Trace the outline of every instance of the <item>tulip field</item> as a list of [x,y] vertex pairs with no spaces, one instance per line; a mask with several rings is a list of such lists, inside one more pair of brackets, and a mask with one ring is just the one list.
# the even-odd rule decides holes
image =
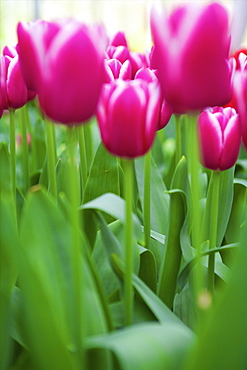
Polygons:
[[[240,39],[238,46],[230,21],[232,16],[224,5],[216,2],[204,4],[182,2],[169,13],[164,6],[153,6],[150,12],[150,27],[153,44],[151,50],[131,50],[124,30],[109,36],[103,24],[86,24],[74,19],[20,21],[16,26],[17,45],[2,45],[0,60],[0,370],[247,370],[247,45]],[[247,24],[239,19],[239,36]]]

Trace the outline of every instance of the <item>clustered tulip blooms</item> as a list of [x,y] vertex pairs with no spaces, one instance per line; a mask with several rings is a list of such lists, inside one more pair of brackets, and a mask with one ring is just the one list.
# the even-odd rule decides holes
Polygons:
[[227,13],[224,7],[217,3],[213,3],[206,6],[197,6],[193,4],[181,6],[175,9],[169,17],[164,12],[160,12],[154,7],[151,16],[151,26],[154,43],[154,49],[152,55],[152,67],[157,69],[165,100],[173,107],[174,113],[179,114],[194,110],[200,110],[208,106],[214,106],[226,104],[231,99],[231,87],[232,65],[229,59],[230,36],[228,30],[228,18]]
[[239,117],[234,108],[226,107],[227,108],[217,107],[212,108],[208,108],[201,113],[198,118],[198,134],[200,143],[202,164],[207,168],[213,170],[218,170],[222,171],[231,168],[235,163],[238,157],[241,141],[241,130],[239,122]]
[[104,54],[105,36],[101,27],[88,27],[76,21],[70,21],[60,24],[52,22],[37,21],[26,24],[20,22],[17,29],[18,37],[18,45],[21,67],[27,86],[37,92],[41,108],[48,117],[55,121],[66,124],[78,124],[89,119],[95,112],[102,84],[105,80],[104,59]]

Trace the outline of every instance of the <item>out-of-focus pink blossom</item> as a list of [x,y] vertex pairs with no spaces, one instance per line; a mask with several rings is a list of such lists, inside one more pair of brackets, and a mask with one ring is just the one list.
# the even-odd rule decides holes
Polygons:
[[216,3],[203,6],[193,4],[186,4],[175,9],[168,18],[163,9],[160,13],[156,8],[153,8],[151,16],[151,27],[154,44],[154,49],[152,55],[152,63],[151,68],[158,68],[158,76],[160,80],[165,99],[173,108],[175,113],[184,113],[188,111],[204,109],[207,106],[213,106],[226,104],[231,99],[231,87],[232,65],[228,60],[229,56],[230,39],[228,21],[228,15],[224,7]]
[[201,113],[198,118],[198,133],[200,145],[201,157],[202,164],[207,168],[214,170],[219,170],[221,171],[226,170],[233,166],[237,161],[241,140],[241,131],[239,121],[239,117],[234,108],[226,107],[227,108],[217,107],[212,108],[208,108]]

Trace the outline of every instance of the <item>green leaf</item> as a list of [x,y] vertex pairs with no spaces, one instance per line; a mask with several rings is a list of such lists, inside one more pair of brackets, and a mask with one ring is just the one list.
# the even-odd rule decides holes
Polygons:
[[[21,225],[22,257],[20,263],[21,270],[20,279],[25,303],[24,310],[25,327],[27,332],[27,344],[35,360],[42,368],[63,369],[74,369],[77,356],[71,354],[68,350],[75,351],[75,335],[78,325],[78,318],[76,314],[76,303],[81,299],[86,302],[87,308],[77,314],[86,315],[80,318],[87,335],[105,332],[108,328],[105,312],[95,275],[92,271],[89,256],[81,260],[81,268],[84,276],[78,285],[83,289],[75,290],[73,267],[72,261],[73,247],[71,230],[70,225],[47,195],[41,189],[30,194],[22,216]],[[85,293],[80,299],[81,292]],[[86,243],[82,238],[81,243]]]
[[216,369],[233,370],[231,369],[245,370],[247,362],[247,322],[246,318],[247,306],[247,271],[246,267],[247,261],[247,250],[246,246],[247,234],[247,227],[245,226],[242,237],[242,241],[233,261],[232,262],[232,272],[230,281],[216,296],[215,306],[209,311],[205,321],[202,323],[200,332],[198,334],[198,339],[193,350],[190,355],[186,369],[191,370],[201,370]]
[[[230,251],[234,250],[239,246],[236,244],[230,244],[232,245],[228,245],[213,249],[207,249],[202,252],[199,256],[196,256],[187,261],[186,262],[183,266],[180,272],[178,279],[178,291],[181,292],[181,291],[187,282],[189,278],[190,273],[192,269],[195,265],[198,260],[198,258],[207,256],[212,254],[216,254],[219,252]],[[219,270],[223,271],[222,270],[222,267],[219,267],[219,262],[221,262],[217,260],[216,262],[217,264],[215,273],[226,281],[228,281],[229,270],[228,268],[226,273],[221,274]],[[207,264],[205,260],[203,264],[203,265],[207,266]],[[224,265],[225,270],[228,267]]]
[[150,370],[150,366],[156,370],[173,369],[180,369],[185,358],[188,350],[193,342],[194,336],[192,332],[187,328],[174,323],[170,323],[161,325],[157,323],[147,323],[136,325],[119,331],[109,335],[100,336],[88,339],[86,344],[89,351],[89,357],[97,356],[98,351],[103,349],[111,351],[117,362],[117,368],[123,370],[131,370],[135,369]]
[[244,211],[246,210],[247,206],[247,181],[243,180],[242,181],[234,182],[234,195],[231,213],[227,228],[225,235],[225,237],[228,243],[233,243],[239,241],[240,232],[241,230],[240,228],[242,224],[245,220],[244,219]]
[[[152,157],[151,168],[151,229],[155,231],[165,235],[168,227],[169,213],[169,196],[165,193],[166,189],[165,185]],[[144,156],[135,160],[135,165],[136,175],[141,202],[143,209],[144,195]]]
[[[134,274],[132,276],[132,282],[135,289],[149,308],[157,319],[162,323],[174,323],[172,322],[183,324],[173,313],[158,297],[140,278]],[[123,279],[124,269],[117,257],[113,255],[112,260],[113,267],[116,271],[119,276]]]
[[1,191],[0,194],[0,272],[1,270],[0,277],[0,356],[3,370],[9,368],[9,363],[11,352],[11,343],[9,333],[11,322],[11,312],[10,308],[11,302],[11,297],[18,274],[18,267],[17,263],[19,254],[20,246],[18,235],[16,220],[12,197]]
[[10,193],[11,191],[11,182],[10,165],[10,161],[8,149],[7,144],[3,142],[3,143],[0,144],[0,164],[1,162],[0,169],[0,189],[1,193],[5,192],[6,193]]
[[[124,225],[125,221],[125,200],[115,194],[110,193],[106,193],[97,198],[82,205],[79,209],[82,210],[92,209],[104,212],[109,215],[116,219],[119,219]],[[138,241],[143,242],[143,235],[140,223],[136,215],[132,214],[133,220],[134,233]]]
[[101,142],[99,146],[94,158],[94,160],[87,181],[84,193],[83,203],[86,203],[98,197],[103,194],[108,193],[120,194],[119,179],[119,166],[117,158],[108,153]]
[[[220,172],[219,198],[218,220],[217,235],[217,246],[220,246],[224,237],[231,211],[232,204],[233,200],[233,188],[234,166],[230,169],[225,171]],[[212,212],[211,207],[213,207],[212,201],[213,187],[212,181],[210,181],[207,197],[202,226],[202,241],[209,239],[211,223],[211,216]]]
[[139,248],[140,250],[140,267],[139,276],[142,281],[154,292],[156,292],[157,284],[157,270],[156,263],[154,255],[152,251],[140,246]]
[[159,278],[158,287],[158,295],[170,309],[173,307],[173,303],[176,291],[177,281],[182,255],[182,251],[180,243],[180,235],[185,220],[186,212],[186,199],[185,192],[187,188],[187,163],[185,157],[182,157],[177,166],[174,174],[171,186],[172,186],[172,190],[169,191],[170,197],[170,205],[169,216],[170,220],[167,238],[166,241],[166,250],[163,261]]

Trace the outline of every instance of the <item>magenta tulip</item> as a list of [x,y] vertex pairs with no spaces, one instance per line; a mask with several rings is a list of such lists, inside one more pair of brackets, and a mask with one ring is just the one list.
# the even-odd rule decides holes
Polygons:
[[106,78],[106,82],[110,82],[114,81],[114,79],[120,78],[124,80],[130,80],[132,76],[132,69],[131,64],[129,60],[127,60],[122,64],[119,60],[115,59],[108,59],[110,60],[105,60]]
[[231,85],[232,65],[228,59],[229,55],[230,39],[228,28],[228,16],[224,7],[216,3],[213,3],[205,6],[198,6],[193,4],[177,7],[169,17],[164,12],[160,12],[154,7],[151,16],[151,27],[154,44],[151,66],[158,69],[158,76],[160,80],[165,99],[173,108],[175,113],[179,114],[195,110],[199,110],[209,106],[224,105],[231,99]]
[[159,93],[159,87],[156,82],[149,83],[141,79],[128,81],[119,79],[109,84],[105,84],[103,87],[97,111],[97,116],[100,130],[103,143],[110,153],[117,156],[127,158],[133,158],[144,155],[150,148],[153,142],[157,128],[157,124],[159,117],[160,104]]
[[239,56],[239,66],[238,70],[234,73],[234,86],[233,93],[234,101],[236,108],[239,114],[241,128],[242,134],[242,140],[245,147],[247,150],[247,56],[242,52]]
[[233,166],[237,161],[241,140],[241,131],[239,121],[239,116],[234,108],[226,107],[228,108],[217,107],[211,108],[204,111],[199,115],[198,122],[198,131],[200,144],[202,164],[207,168],[214,170],[219,170],[221,171],[226,170]]
[[45,114],[53,120],[62,123],[72,125],[81,123],[87,120],[94,115],[97,105],[102,84],[105,78],[104,59],[104,54],[105,40],[104,33],[100,27],[88,27],[76,21],[70,21],[63,24],[59,24],[41,21],[25,24],[19,22],[17,31],[18,35],[18,48],[23,75],[28,86],[36,91],[38,94],[40,105]]
[[4,109],[16,109],[21,107],[25,105],[28,99],[28,92],[27,87],[23,79],[19,63],[19,59],[18,55],[12,58],[8,55],[0,56],[0,68],[1,72],[0,81],[0,91],[1,89],[0,98],[0,116]]
[[[159,130],[163,128],[169,123],[171,116],[173,112],[172,108],[162,97],[160,93],[160,113],[159,117],[157,130]],[[149,68],[142,68],[137,71],[137,72],[135,76],[135,79],[142,79],[148,82],[156,81],[157,84],[159,84],[158,78],[156,76],[155,71],[154,71]]]

